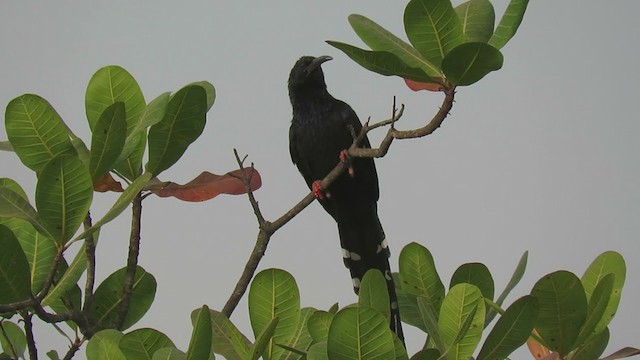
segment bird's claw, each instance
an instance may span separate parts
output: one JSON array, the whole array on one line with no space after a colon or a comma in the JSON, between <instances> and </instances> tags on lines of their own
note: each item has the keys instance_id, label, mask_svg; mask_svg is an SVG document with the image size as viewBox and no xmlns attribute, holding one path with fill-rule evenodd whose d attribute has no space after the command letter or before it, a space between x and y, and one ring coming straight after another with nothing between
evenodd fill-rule
<instances>
[{"instance_id":1,"label":"bird's claw","mask_svg":"<svg viewBox=\"0 0 640 360\"><path fill-rule=\"evenodd\" d=\"M312 191L314 195L317 199L322 200L331 198L331 194L324 189L320 180L318 180L312 183Z\"/></svg>"},{"instance_id":2,"label":"bird's claw","mask_svg":"<svg viewBox=\"0 0 640 360\"><path fill-rule=\"evenodd\" d=\"M347 167L348 176L353 177L355 176L355 172L353 167L352 164L351 158L348 153L348 150L345 149L340 152L339 157L341 162L345 163Z\"/></svg>"}]
</instances>

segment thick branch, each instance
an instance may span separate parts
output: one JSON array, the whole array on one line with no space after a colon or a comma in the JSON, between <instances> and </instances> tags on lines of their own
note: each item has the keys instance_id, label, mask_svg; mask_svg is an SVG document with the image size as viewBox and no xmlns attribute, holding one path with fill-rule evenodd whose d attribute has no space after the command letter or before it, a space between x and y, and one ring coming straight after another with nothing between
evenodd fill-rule
<instances>
[{"instance_id":1,"label":"thick branch","mask_svg":"<svg viewBox=\"0 0 640 360\"><path fill-rule=\"evenodd\" d=\"M23 318L27 345L30 359L33 360L38 360L38 354L34 336L33 331L33 325L32 320L33 314L26 311L24 311L20 314Z\"/></svg>"},{"instance_id":2,"label":"thick branch","mask_svg":"<svg viewBox=\"0 0 640 360\"><path fill-rule=\"evenodd\" d=\"M115 328L121 328L124 322L129 309L129 305L133 288L139 253L141 226L142 202L142 194L138 193L133 201L132 212L132 221L130 237L129 250L126 269L126 275L123 290L122 300L118 308L115 324Z\"/></svg>"},{"instance_id":3,"label":"thick branch","mask_svg":"<svg viewBox=\"0 0 640 360\"><path fill-rule=\"evenodd\" d=\"M394 124L403 114L404 106L401 107L400 111L396 112L395 99L391 118L372 125L366 123L354 139L353 143L348 150L348 155L352 157L382 157L387 153L393 139L403 139L423 137L432 133L439 128L453 106L455 88L445 90L445 97L439 110L429 123L423 127L416 129L403 131L395 129ZM253 277L261 259L264 255L270 239L274 233L292 219L316 199L312 191L310 192L287 212L273 222L266 221L251 190L250 176L242 179L250 202L259 225L259 231L254 248L246 264L242 274L222 311L229 318L246 291L250 282ZM387 125L391 125L385 137L378 148L362 148L358 145L369 131ZM321 186L326 189L347 169L347 165L341 161L335 166L333 170L322 179ZM240 169L244 169L244 159L240 159L235 148L234 153Z\"/></svg>"},{"instance_id":4,"label":"thick branch","mask_svg":"<svg viewBox=\"0 0 640 360\"><path fill-rule=\"evenodd\" d=\"M96 265L95 260L95 256L96 246L93 234L90 234L85 240L85 250L87 261L87 270L85 286L85 292L83 308L86 311L90 311L93 301ZM84 226L85 230L92 226L92 222L90 213L87 213L84 222Z\"/></svg>"}]
</instances>

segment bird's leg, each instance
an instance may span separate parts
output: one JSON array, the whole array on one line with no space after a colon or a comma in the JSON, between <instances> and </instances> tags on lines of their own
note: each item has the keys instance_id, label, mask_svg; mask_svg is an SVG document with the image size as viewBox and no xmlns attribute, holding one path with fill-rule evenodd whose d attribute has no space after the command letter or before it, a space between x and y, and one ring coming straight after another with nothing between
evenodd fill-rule
<instances>
[{"instance_id":1,"label":"bird's leg","mask_svg":"<svg viewBox=\"0 0 640 360\"><path fill-rule=\"evenodd\" d=\"M331 198L331 193L330 193L324 189L321 183L321 180L317 180L312 183L312 190L315 197L320 200L329 199Z\"/></svg>"},{"instance_id":2,"label":"bird's leg","mask_svg":"<svg viewBox=\"0 0 640 360\"><path fill-rule=\"evenodd\" d=\"M340 153L339 158L340 156L340 161L344 163L347 167L347 171L350 177L354 177L355 176L355 172L352 165L352 160L350 156L348 154L348 150L342 150Z\"/></svg>"}]
</instances>

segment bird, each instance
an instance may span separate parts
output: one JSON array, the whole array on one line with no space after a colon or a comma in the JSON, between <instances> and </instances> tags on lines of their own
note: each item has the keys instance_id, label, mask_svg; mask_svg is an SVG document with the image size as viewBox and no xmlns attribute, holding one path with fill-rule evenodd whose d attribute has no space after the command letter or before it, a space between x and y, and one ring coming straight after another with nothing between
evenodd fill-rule
<instances>
[{"instance_id":1,"label":"bird","mask_svg":"<svg viewBox=\"0 0 640 360\"><path fill-rule=\"evenodd\" d=\"M337 224L344 264L349 269L355 293L358 294L362 278L369 269L379 269L385 277L390 300L390 328L404 342L399 306L389 262L390 253L384 231L380 222L377 209L377 202L379 198L379 186L377 173L373 158L349 158L346 151L353 143L355 135L360 133L362 125L355 111L346 103L333 97L328 91L321 64L333 59L329 56L302 56L294 65L288 78L288 89L293 115L289 131L289 148L292 161L296 165L304 180L326 212L331 215ZM342 173L327 189L323 189L320 182L340 161L347 161L349 171ZM370 149L370 141L364 136L359 145Z\"/></svg>"}]
</instances>

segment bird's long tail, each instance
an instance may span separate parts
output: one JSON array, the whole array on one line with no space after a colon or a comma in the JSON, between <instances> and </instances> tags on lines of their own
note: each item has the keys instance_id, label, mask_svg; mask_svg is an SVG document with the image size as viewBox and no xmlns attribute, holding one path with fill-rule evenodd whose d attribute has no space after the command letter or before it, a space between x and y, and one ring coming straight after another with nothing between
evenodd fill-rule
<instances>
[{"instance_id":1,"label":"bird's long tail","mask_svg":"<svg viewBox=\"0 0 640 360\"><path fill-rule=\"evenodd\" d=\"M376 203L368 207L359 207L355 209L351 208L348 212L339 211L336 218L337 222L345 266L350 270L355 293L359 292L360 282L369 269L377 269L381 271L386 279L390 303L390 327L404 343L404 340L397 297L388 259L390 255L384 232L378 217Z\"/></svg>"}]
</instances>

